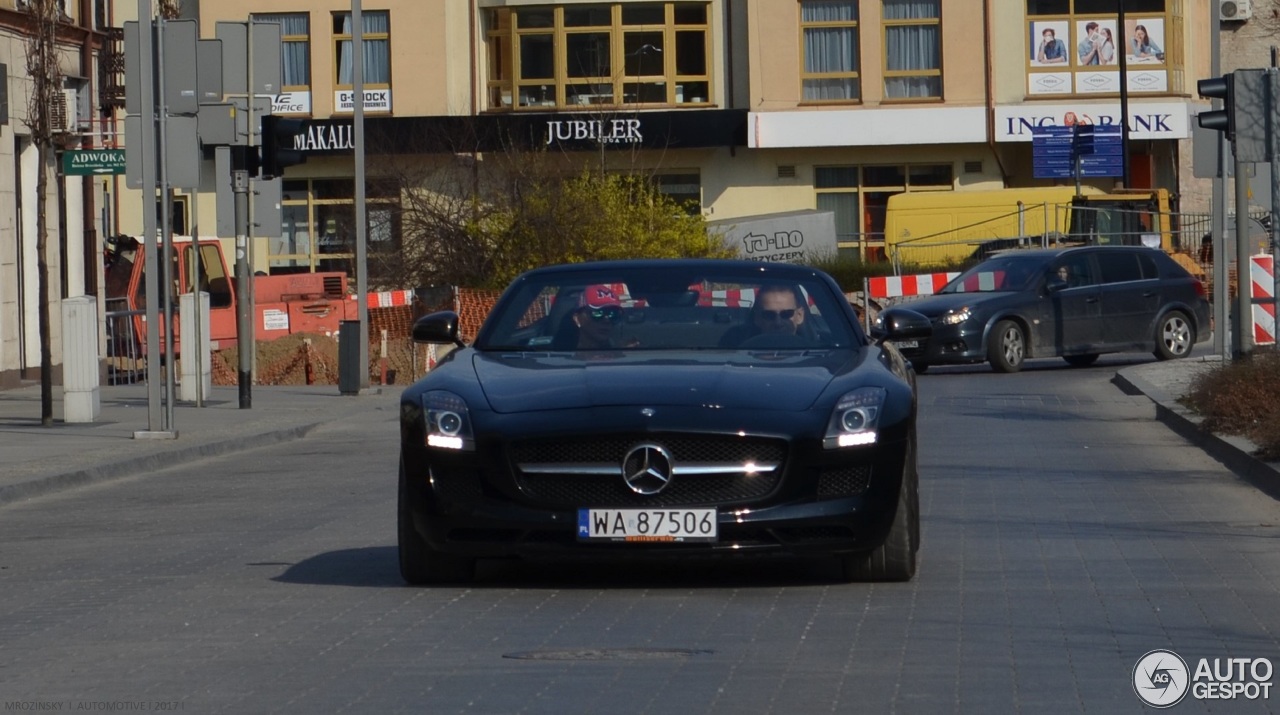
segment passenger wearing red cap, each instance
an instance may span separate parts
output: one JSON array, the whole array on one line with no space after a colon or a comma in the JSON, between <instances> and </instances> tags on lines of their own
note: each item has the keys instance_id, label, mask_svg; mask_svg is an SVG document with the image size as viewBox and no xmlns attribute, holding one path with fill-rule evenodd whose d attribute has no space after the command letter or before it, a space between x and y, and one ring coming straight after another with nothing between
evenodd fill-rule
<instances>
[{"instance_id":1,"label":"passenger wearing red cap","mask_svg":"<svg viewBox=\"0 0 1280 715\"><path fill-rule=\"evenodd\" d=\"M606 285L590 285L585 288L579 298L578 307L573 315L573 320L578 328L577 349L582 350L606 349L614 347L613 338L615 327L622 319L622 309L621 304L614 290Z\"/></svg>"}]
</instances>

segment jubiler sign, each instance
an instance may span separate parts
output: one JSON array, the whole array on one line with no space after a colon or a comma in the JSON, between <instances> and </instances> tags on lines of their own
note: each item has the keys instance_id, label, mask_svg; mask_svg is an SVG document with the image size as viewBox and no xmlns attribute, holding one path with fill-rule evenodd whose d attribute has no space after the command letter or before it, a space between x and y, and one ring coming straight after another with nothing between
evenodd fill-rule
<instances>
[{"instance_id":1,"label":"jubiler sign","mask_svg":"<svg viewBox=\"0 0 1280 715\"><path fill-rule=\"evenodd\" d=\"M641 144L644 139L640 130L641 124L640 119L558 119L546 121L545 144L550 145L559 141L593 141L603 144Z\"/></svg>"}]
</instances>

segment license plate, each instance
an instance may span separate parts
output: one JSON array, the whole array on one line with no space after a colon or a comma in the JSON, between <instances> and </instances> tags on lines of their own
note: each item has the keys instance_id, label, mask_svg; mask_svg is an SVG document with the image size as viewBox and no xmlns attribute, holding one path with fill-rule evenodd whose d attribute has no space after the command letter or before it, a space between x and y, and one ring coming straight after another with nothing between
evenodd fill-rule
<instances>
[{"instance_id":1,"label":"license plate","mask_svg":"<svg viewBox=\"0 0 1280 715\"><path fill-rule=\"evenodd\" d=\"M681 543L696 542L709 542L717 540L717 510L713 508L681 509L597 509L579 508L578 539L582 541L608 541L642 543L669 542Z\"/></svg>"},{"instance_id":2,"label":"license plate","mask_svg":"<svg viewBox=\"0 0 1280 715\"><path fill-rule=\"evenodd\" d=\"M895 345L900 349L915 349L919 347L918 341L912 340L906 340L902 341L895 341Z\"/></svg>"}]
</instances>

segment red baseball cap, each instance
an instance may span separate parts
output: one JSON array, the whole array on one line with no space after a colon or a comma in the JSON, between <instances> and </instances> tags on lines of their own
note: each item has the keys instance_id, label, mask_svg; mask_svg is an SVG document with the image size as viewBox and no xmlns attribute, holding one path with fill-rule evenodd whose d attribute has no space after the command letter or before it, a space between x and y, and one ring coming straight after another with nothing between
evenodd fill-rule
<instances>
[{"instance_id":1,"label":"red baseball cap","mask_svg":"<svg viewBox=\"0 0 1280 715\"><path fill-rule=\"evenodd\" d=\"M583 290L578 302L579 307L600 308L611 306L620 306L621 304L613 288L606 285L589 285Z\"/></svg>"}]
</instances>

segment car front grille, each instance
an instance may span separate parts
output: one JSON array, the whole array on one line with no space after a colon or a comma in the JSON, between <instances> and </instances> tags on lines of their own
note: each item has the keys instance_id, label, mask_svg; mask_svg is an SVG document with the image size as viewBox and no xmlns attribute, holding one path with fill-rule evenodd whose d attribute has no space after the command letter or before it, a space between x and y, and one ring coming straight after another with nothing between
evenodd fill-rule
<instances>
[{"instance_id":1,"label":"car front grille","mask_svg":"<svg viewBox=\"0 0 1280 715\"><path fill-rule=\"evenodd\" d=\"M638 434L603 437L515 442L508 448L518 488L534 505L552 508L627 506L660 507L739 504L766 497L778 487L784 473L787 444L781 440L728 435ZM687 469L694 473L676 473L662 490L650 495L633 492L623 477L623 458L638 444L654 444L666 449L676 470ZM752 471L748 465L768 465L768 469Z\"/></svg>"}]
</instances>

